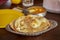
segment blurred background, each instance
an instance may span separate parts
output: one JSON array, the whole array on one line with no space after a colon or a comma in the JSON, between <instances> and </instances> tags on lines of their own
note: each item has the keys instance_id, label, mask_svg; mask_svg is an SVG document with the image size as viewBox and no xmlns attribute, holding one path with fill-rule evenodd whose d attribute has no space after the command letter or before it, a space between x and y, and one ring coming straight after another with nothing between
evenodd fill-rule
<instances>
[{"instance_id":1,"label":"blurred background","mask_svg":"<svg viewBox=\"0 0 60 40\"><path fill-rule=\"evenodd\" d=\"M0 0L0 9L5 8L10 8L14 7L18 5L21 6L22 4L22 0L16 0L18 1L14 0ZM34 0L34 4L37 5L42 5L40 4L44 1L42 0Z\"/></svg>"}]
</instances>

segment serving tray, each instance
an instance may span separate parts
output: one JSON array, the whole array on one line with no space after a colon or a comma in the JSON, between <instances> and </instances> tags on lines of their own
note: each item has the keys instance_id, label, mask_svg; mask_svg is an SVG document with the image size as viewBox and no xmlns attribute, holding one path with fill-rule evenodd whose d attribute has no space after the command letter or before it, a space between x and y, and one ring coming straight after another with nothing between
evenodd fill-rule
<instances>
[{"instance_id":1,"label":"serving tray","mask_svg":"<svg viewBox=\"0 0 60 40\"><path fill-rule=\"evenodd\" d=\"M29 33L17 32L11 29L9 24L8 26L7 24L6 29L6 30L12 33L20 35L31 36L35 36L40 35L46 32L51 30L52 29L56 28L58 24L57 22L53 20L49 20L51 23L50 27L48 29L38 32L33 33Z\"/></svg>"}]
</instances>

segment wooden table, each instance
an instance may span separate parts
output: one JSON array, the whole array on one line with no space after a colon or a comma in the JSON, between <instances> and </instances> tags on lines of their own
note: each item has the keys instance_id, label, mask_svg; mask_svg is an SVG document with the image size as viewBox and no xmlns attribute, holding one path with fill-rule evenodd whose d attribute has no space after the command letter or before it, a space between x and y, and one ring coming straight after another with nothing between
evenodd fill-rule
<instances>
[{"instance_id":1,"label":"wooden table","mask_svg":"<svg viewBox=\"0 0 60 40\"><path fill-rule=\"evenodd\" d=\"M52 30L49 31L41 35L33 37L28 36L24 36L15 34L9 32L4 29L0 29L0 40L60 40L60 14L56 14L47 12L46 18L50 19L55 20L58 22L58 26ZM39 4L39 0L38 2L35 2L35 4ZM13 8L13 5L12 6ZM15 4L15 6L16 6L16 5Z\"/></svg>"}]
</instances>

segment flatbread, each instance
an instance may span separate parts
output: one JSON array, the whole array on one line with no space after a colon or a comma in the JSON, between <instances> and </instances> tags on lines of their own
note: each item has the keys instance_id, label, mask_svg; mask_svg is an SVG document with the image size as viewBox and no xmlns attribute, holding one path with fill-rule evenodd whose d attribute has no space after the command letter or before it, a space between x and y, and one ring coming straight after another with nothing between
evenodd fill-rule
<instances>
[{"instance_id":1,"label":"flatbread","mask_svg":"<svg viewBox=\"0 0 60 40\"><path fill-rule=\"evenodd\" d=\"M19 32L30 33L42 31L48 29L50 27L50 23L49 20L46 19L46 18L38 16L28 15L29 16L24 16L20 17L16 20L10 23L11 28L14 30ZM21 22L22 20L22 24L21 26ZM34 22L34 20L35 20L35 21Z\"/></svg>"}]
</instances>

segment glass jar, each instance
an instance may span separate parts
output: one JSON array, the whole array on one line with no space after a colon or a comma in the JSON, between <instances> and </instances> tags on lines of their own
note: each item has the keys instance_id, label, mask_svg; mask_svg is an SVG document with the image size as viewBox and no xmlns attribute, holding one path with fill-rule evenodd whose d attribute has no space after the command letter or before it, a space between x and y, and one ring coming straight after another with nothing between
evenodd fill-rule
<instances>
[{"instance_id":1,"label":"glass jar","mask_svg":"<svg viewBox=\"0 0 60 40\"><path fill-rule=\"evenodd\" d=\"M47 10L47 11L55 13L59 13L60 15L60 0L43 0L43 8L44 6Z\"/></svg>"},{"instance_id":2,"label":"glass jar","mask_svg":"<svg viewBox=\"0 0 60 40\"><path fill-rule=\"evenodd\" d=\"M34 0L22 0L22 2L23 6L28 7L33 5L34 4Z\"/></svg>"}]
</instances>

